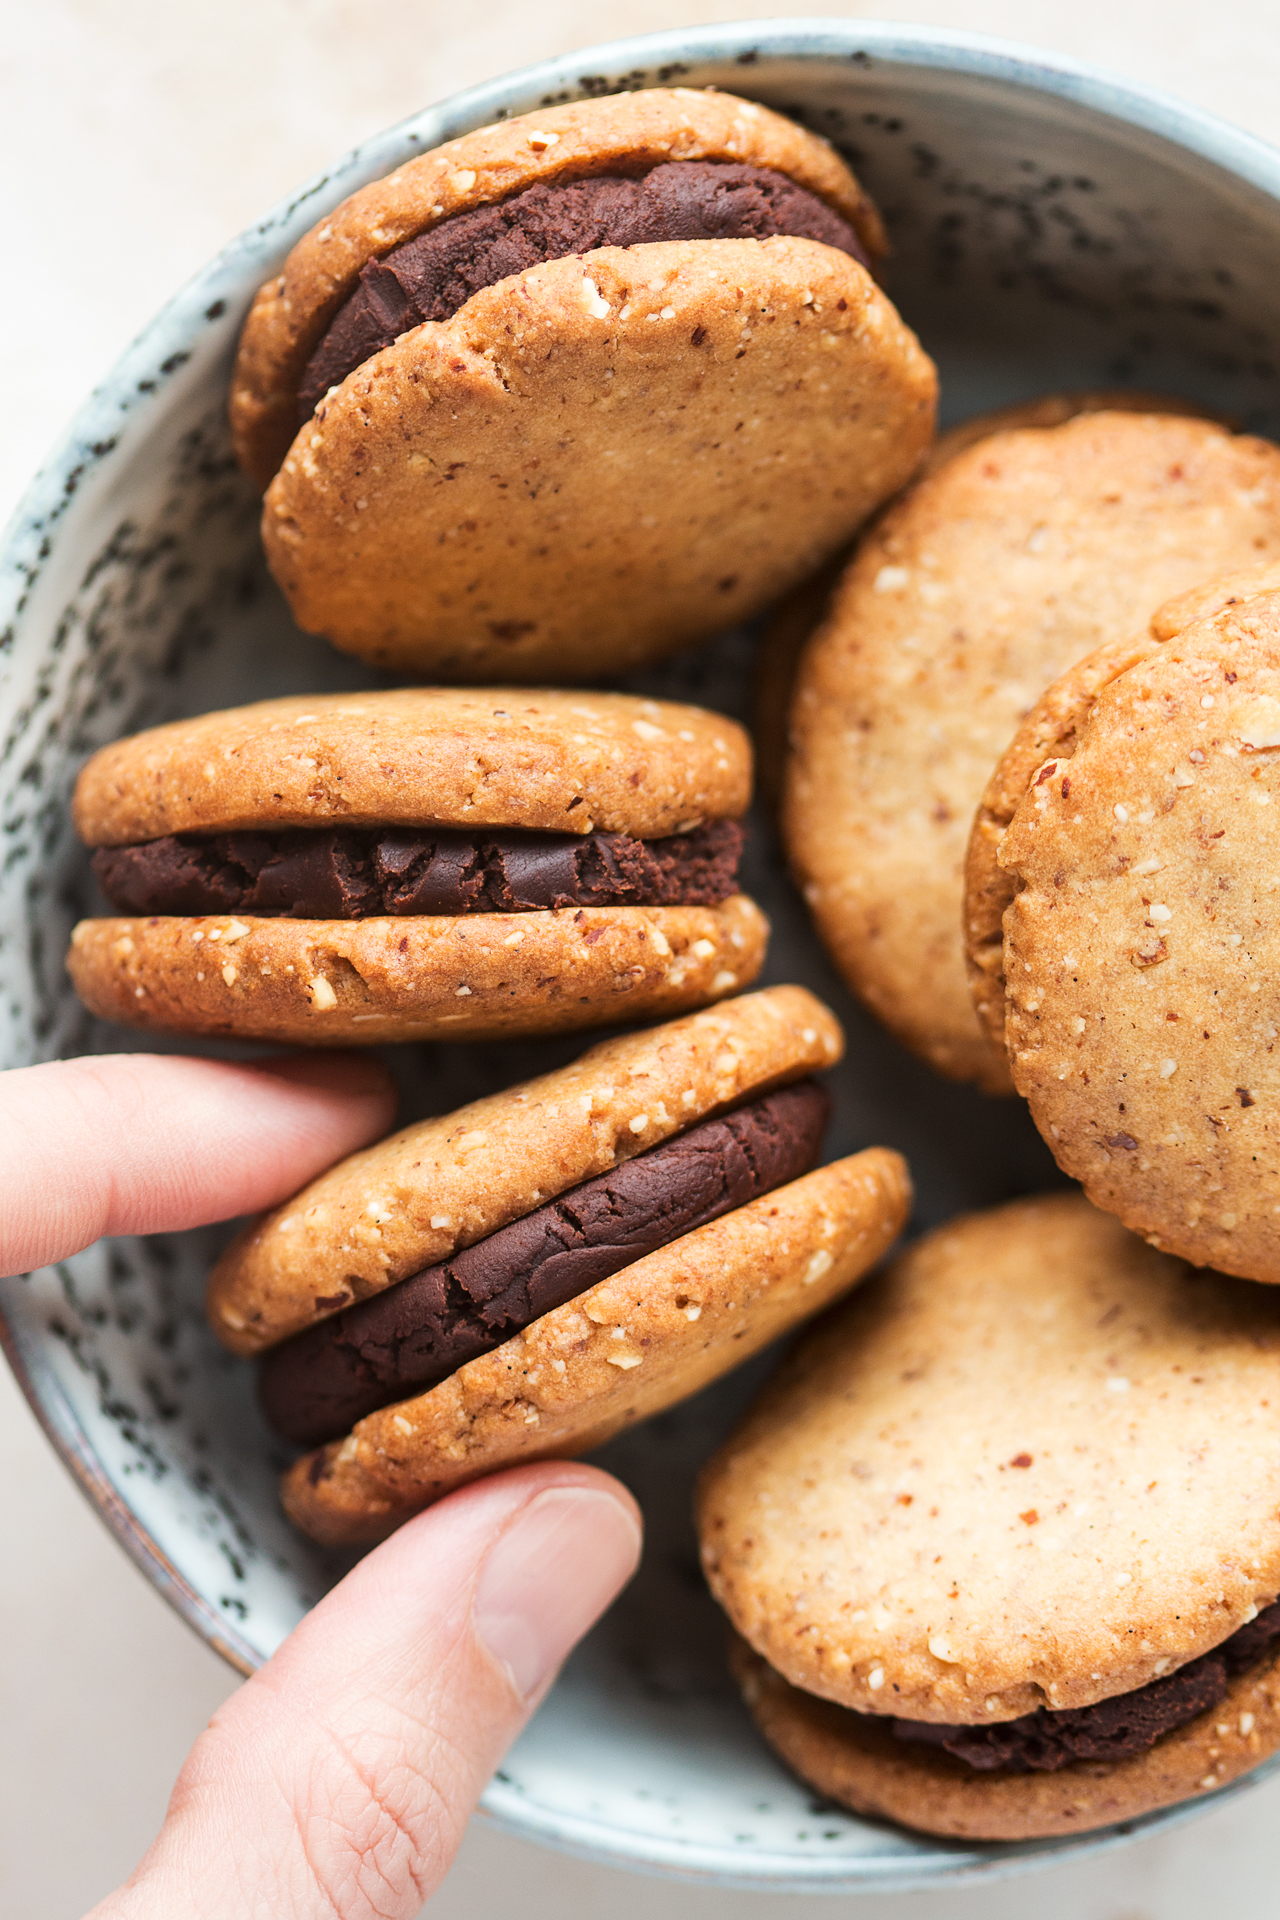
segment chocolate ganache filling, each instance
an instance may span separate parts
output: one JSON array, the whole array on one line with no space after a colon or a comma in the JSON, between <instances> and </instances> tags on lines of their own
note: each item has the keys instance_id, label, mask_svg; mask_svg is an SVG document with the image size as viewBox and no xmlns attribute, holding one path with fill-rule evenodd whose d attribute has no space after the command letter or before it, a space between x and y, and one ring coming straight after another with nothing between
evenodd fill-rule
<instances>
[{"instance_id":1,"label":"chocolate ganache filling","mask_svg":"<svg viewBox=\"0 0 1280 1920\"><path fill-rule=\"evenodd\" d=\"M264 1356L259 1379L260 1402L272 1428L308 1448L337 1437L373 1410L425 1390L477 1355L496 1347L542 1315L680 1236L804 1174L816 1164L830 1108L828 1093L811 1080L766 1095L650 1149L605 1174L590 1180L444 1261L295 1335Z\"/></svg>"},{"instance_id":2,"label":"chocolate ganache filling","mask_svg":"<svg viewBox=\"0 0 1280 1920\"><path fill-rule=\"evenodd\" d=\"M1147 1750L1163 1736L1220 1704L1231 1681L1259 1661L1280 1635L1280 1602L1275 1602L1214 1649L1177 1670L1142 1687L1081 1708L1058 1711L1043 1709L1017 1719L988 1725L950 1726L895 1718L892 1732L898 1740L940 1747L976 1771L1012 1773L1054 1771L1076 1762L1116 1762Z\"/></svg>"},{"instance_id":3,"label":"chocolate ganache filling","mask_svg":"<svg viewBox=\"0 0 1280 1920\"><path fill-rule=\"evenodd\" d=\"M328 392L368 359L423 322L448 320L475 292L548 261L603 248L665 241L788 236L824 242L869 267L868 257L851 225L820 199L778 172L734 163L688 161L663 163L639 178L607 176L532 186L501 202L462 212L364 266L357 286L331 322L307 366L299 391L298 420L302 426Z\"/></svg>"},{"instance_id":4,"label":"chocolate ganache filling","mask_svg":"<svg viewBox=\"0 0 1280 1920\"><path fill-rule=\"evenodd\" d=\"M735 892L744 834L739 822L720 820L682 834L644 841L617 832L576 835L498 830L313 828L179 835L94 853L93 869L106 898L122 913L139 916L237 913L317 919L352 919L383 915L450 915L595 906L716 904Z\"/></svg>"}]
</instances>

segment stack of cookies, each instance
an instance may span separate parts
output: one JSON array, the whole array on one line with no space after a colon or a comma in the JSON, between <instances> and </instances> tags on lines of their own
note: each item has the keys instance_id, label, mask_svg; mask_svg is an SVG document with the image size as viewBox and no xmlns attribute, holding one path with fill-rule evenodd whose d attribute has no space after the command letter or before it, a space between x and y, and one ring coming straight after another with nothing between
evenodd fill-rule
<instances>
[{"instance_id":1,"label":"stack of cookies","mask_svg":"<svg viewBox=\"0 0 1280 1920\"><path fill-rule=\"evenodd\" d=\"M550 108L465 135L355 194L300 241L246 318L230 406L240 464L264 489L265 555L298 623L373 666L424 685L275 700L174 722L102 750L81 773L74 814L110 911L77 927L68 965L93 1012L156 1033L302 1045L503 1041L615 1029L568 1064L407 1128L335 1167L240 1235L212 1274L207 1308L218 1338L258 1367L263 1415L292 1452L281 1495L294 1523L324 1545L368 1545L453 1488L513 1462L581 1452L678 1401L830 1306L702 1477L699 1518L708 1580L734 1625L732 1664L764 1738L825 1795L932 1832L998 1840L1084 1830L1211 1789L1280 1746L1280 1302L1280 1185L1268 954L1280 831L1280 451L1181 401L1105 392L1048 398L934 437L935 369L875 279L886 245L877 212L832 147L766 107L711 90L658 89ZM801 986L758 989L770 928L737 881L753 756L742 727L693 706L598 688L793 596L765 650L766 767L794 872L838 970L889 1028L945 1075L1018 1093L1081 1193L1026 1200L940 1228L838 1306L898 1239L912 1204L906 1162L877 1145L824 1165L828 1074L845 1044L834 1014Z\"/></svg>"},{"instance_id":2,"label":"stack of cookies","mask_svg":"<svg viewBox=\"0 0 1280 1920\"><path fill-rule=\"evenodd\" d=\"M925 1237L802 1343L703 1476L698 1514L707 1577L735 1626L733 1667L758 1726L787 1762L832 1800L941 1835L998 1841L1083 1832L1215 1789L1280 1748L1280 1293L1241 1281L1198 1277L1071 1193L1024 1201L955 1222Z\"/></svg>"},{"instance_id":3,"label":"stack of cookies","mask_svg":"<svg viewBox=\"0 0 1280 1920\"><path fill-rule=\"evenodd\" d=\"M877 213L832 146L768 109L718 92L659 89L549 109L463 136L356 194L302 239L248 313L233 377L230 420L241 465L263 488L266 558L298 622L374 665L429 684L335 696L300 695L174 722L102 750L82 770L73 810L109 910L75 928L68 966L92 1012L159 1034L287 1044L490 1043L630 1027L567 1065L406 1129L330 1171L239 1239L212 1275L208 1314L221 1340L259 1366L265 1418L301 1456L283 1480L286 1510L317 1541L372 1542L448 1489L509 1462L580 1451L683 1397L847 1291L899 1236L911 1203L906 1163L878 1147L822 1165L829 1097L818 1080L844 1049L835 1016L798 986L744 994L763 968L769 924L737 880L753 774L749 737L727 717L675 702L544 683L611 680L761 609L824 563L917 468L933 438L936 374L873 275L886 246Z\"/></svg>"}]
</instances>

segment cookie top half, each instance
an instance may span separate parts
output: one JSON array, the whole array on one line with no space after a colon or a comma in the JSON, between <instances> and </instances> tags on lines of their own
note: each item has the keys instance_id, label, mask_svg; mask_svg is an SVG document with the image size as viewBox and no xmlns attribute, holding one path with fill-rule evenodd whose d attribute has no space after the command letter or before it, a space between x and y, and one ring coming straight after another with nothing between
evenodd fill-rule
<instances>
[{"instance_id":1,"label":"cookie top half","mask_svg":"<svg viewBox=\"0 0 1280 1920\"><path fill-rule=\"evenodd\" d=\"M1135 1689L1223 1641L1280 1592L1280 1295L1219 1276L1202 1276L1150 1248L1074 1193L1023 1201L954 1222L915 1244L837 1316L815 1327L703 1475L698 1524L711 1587L740 1632L791 1684L858 1710L954 1724L1016 1718L1041 1707L1072 1708Z\"/></svg>"},{"instance_id":2,"label":"cookie top half","mask_svg":"<svg viewBox=\"0 0 1280 1920\"><path fill-rule=\"evenodd\" d=\"M784 812L789 853L823 936L847 980L901 1039L947 1075L1007 1092L1008 1072L981 1030L970 999L962 945L963 868L971 821L991 772L1026 713L1064 669L1108 639L1142 629L1161 602L1220 573L1280 555L1280 449L1200 418L1108 410L1085 412L1058 424L991 433L954 454L891 507L862 540L824 624L803 658L791 717L792 745Z\"/></svg>"},{"instance_id":3,"label":"cookie top half","mask_svg":"<svg viewBox=\"0 0 1280 1920\"><path fill-rule=\"evenodd\" d=\"M1158 644L1096 692L1071 756L1048 761L1034 778L1001 845L1000 860L1019 888L1005 918L1006 1034L1015 1080L1060 1163L1096 1201L1155 1242L1193 1261L1260 1280L1280 1282L1280 1072L1274 982L1280 963L1275 906L1280 849L1280 592L1244 600Z\"/></svg>"},{"instance_id":4,"label":"cookie top half","mask_svg":"<svg viewBox=\"0 0 1280 1920\"><path fill-rule=\"evenodd\" d=\"M592 680L625 672L759 611L845 544L868 514L909 479L931 440L936 390L934 365L864 267L845 251L810 238L776 234L764 238L670 239L561 255L477 290L451 317L409 329L350 372L302 427L266 494L262 529L268 563L299 625L382 667L443 680Z\"/></svg>"},{"instance_id":5,"label":"cookie top half","mask_svg":"<svg viewBox=\"0 0 1280 1920\"><path fill-rule=\"evenodd\" d=\"M281 273L259 291L244 331L233 378L230 415L237 454L246 471L265 488L297 433L297 395L307 362L329 323L355 287L364 266L460 213L491 205L535 185L562 183L606 175L636 176L671 161L722 161L771 170L805 188L849 222L870 258L883 254L885 243L877 214L845 164L826 141L764 107L718 91L660 88L555 106L476 130L409 161L388 176L356 192L314 227L292 250Z\"/></svg>"},{"instance_id":6,"label":"cookie top half","mask_svg":"<svg viewBox=\"0 0 1280 1920\"><path fill-rule=\"evenodd\" d=\"M656 838L746 811L751 789L751 747L745 731L729 719L694 707L624 695L498 688L480 690L427 688L276 699L161 726L103 748L82 769L72 806L77 831L90 846L117 846L183 832L318 825L509 826L574 834L602 830Z\"/></svg>"}]
</instances>

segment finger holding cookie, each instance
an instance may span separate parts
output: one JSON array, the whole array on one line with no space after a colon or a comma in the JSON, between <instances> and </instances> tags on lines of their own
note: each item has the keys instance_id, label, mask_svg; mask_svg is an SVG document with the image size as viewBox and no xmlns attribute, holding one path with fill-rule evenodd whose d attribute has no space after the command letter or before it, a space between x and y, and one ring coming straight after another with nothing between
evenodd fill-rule
<instances>
[{"instance_id":1,"label":"finger holding cookie","mask_svg":"<svg viewBox=\"0 0 1280 1920\"><path fill-rule=\"evenodd\" d=\"M259 1392L268 1420L287 1440L314 1449L285 1476L285 1508L306 1533L328 1544L367 1544L455 1487L514 1462L582 1453L627 1426L686 1397L846 1291L896 1239L910 1206L910 1182L901 1156L878 1148L818 1166L830 1101L811 1075L839 1059L844 1039L831 1013L805 989L780 986L596 1047L570 1066L402 1132L338 1166L244 1233L213 1272L208 1305L213 1330L239 1354L264 1354Z\"/></svg>"}]
</instances>

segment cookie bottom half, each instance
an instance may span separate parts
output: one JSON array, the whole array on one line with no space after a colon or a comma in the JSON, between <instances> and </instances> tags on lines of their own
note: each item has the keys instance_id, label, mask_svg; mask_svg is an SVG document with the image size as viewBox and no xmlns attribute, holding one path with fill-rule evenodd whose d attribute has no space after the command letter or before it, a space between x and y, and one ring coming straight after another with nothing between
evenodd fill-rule
<instances>
[{"instance_id":1,"label":"cookie bottom half","mask_svg":"<svg viewBox=\"0 0 1280 1920\"><path fill-rule=\"evenodd\" d=\"M1165 1735L1144 1752L1116 1762L1079 1762L1052 1773L979 1773L943 1750L906 1744L868 1717L794 1688L736 1634L731 1637L730 1664L761 1735L789 1767L822 1794L860 1814L888 1819L929 1834L978 1841L1014 1841L1090 1831L1167 1807L1219 1788L1259 1764L1280 1746L1280 1651L1233 1680L1220 1704Z\"/></svg>"},{"instance_id":2,"label":"cookie bottom half","mask_svg":"<svg viewBox=\"0 0 1280 1920\"><path fill-rule=\"evenodd\" d=\"M569 1031L678 1014L736 992L755 978L764 959L769 924L754 902L740 893L712 907L586 908L448 917L381 917L352 921L310 921L229 916L106 918L83 921L74 930L67 966L81 1000L99 1017L147 1030L312 1045L431 1040L474 1040Z\"/></svg>"},{"instance_id":3,"label":"cookie bottom half","mask_svg":"<svg viewBox=\"0 0 1280 1920\"><path fill-rule=\"evenodd\" d=\"M673 1241L539 1319L498 1348L463 1365L431 1391L367 1416L347 1438L299 1460L284 1477L285 1511L304 1532L325 1545L369 1545L454 1488L508 1465L587 1452L621 1430L684 1399L837 1298L878 1261L904 1226L912 1196L905 1164L896 1153L874 1148L819 1169Z\"/></svg>"}]
</instances>

